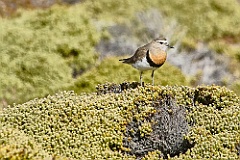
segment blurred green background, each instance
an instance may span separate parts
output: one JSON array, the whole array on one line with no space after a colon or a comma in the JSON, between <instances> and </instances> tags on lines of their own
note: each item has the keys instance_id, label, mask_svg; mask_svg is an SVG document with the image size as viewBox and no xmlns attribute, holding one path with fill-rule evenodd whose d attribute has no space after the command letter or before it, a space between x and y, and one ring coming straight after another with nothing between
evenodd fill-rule
<instances>
[{"instance_id":1,"label":"blurred green background","mask_svg":"<svg viewBox=\"0 0 240 160\"><path fill-rule=\"evenodd\" d=\"M0 12L2 16L0 26L0 63L1 67L0 78L0 106L16 103L22 103L34 98L44 96L62 90L73 90L78 93L94 91L97 84L105 83L106 81L119 83L125 81L138 81L139 73L129 66L119 63L118 59L132 55L138 47L161 35L166 36L175 47L175 55L195 56L199 52L199 46L203 45L208 48L212 55L222 57L213 59L214 63L219 62L218 66L213 65L210 69L216 70L218 76L214 76L215 70L209 77L198 66L198 59L193 59L189 61L185 58L181 59L182 64L197 64L193 67L187 67L196 69L190 75L179 65L170 62L175 59L169 52L168 56L169 62L156 72L156 84L167 85L181 84L192 86L208 83L227 86L240 95L240 69L239 65L240 59L240 6L237 0L225 0L221 1L213 0L205 0L201 1L193 0L185 0L177 1L171 0L153 1L139 0L127 0L119 1L103 0L99 1L87 0L82 1L72 0L59 1L49 0L33 1L27 0L0 0ZM150 72L145 72L144 81L150 84ZM223 69L227 74L221 75ZM221 64L227 60L222 68ZM215 78L219 80L210 81ZM201 78L206 80L201 82Z\"/></svg>"}]
</instances>

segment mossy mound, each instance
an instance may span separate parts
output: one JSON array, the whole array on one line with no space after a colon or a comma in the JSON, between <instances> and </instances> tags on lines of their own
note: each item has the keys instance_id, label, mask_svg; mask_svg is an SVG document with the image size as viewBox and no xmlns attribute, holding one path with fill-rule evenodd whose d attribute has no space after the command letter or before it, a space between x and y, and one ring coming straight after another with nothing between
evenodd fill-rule
<instances>
[{"instance_id":1,"label":"mossy mound","mask_svg":"<svg viewBox=\"0 0 240 160\"><path fill-rule=\"evenodd\" d=\"M23 133L23 132L13 128L12 126L8 125L4 126L3 123L0 123L0 159L20 160L35 159L50 159L50 157L47 152L43 150L40 144L36 143L36 141L32 138Z\"/></svg>"},{"instance_id":2,"label":"mossy mound","mask_svg":"<svg viewBox=\"0 0 240 160\"><path fill-rule=\"evenodd\" d=\"M16 46L25 51L37 51L47 53L54 53L62 56L68 63L72 68L78 71L83 71L89 67L89 65L94 64L97 57L94 47L97 43L101 36L101 32L97 31L89 14L84 12L80 5L70 7L62 6L56 6L49 8L45 10L25 11L19 12L19 16L13 19L3 19L1 25L0 35L1 39L0 47L5 50L8 50L9 46ZM20 53L15 52L11 53L17 56Z\"/></svg>"},{"instance_id":3,"label":"mossy mound","mask_svg":"<svg viewBox=\"0 0 240 160\"><path fill-rule=\"evenodd\" d=\"M0 80L1 78L0 89L0 105L6 106L13 103L22 103L36 97L43 97L50 93L54 93L62 88L69 86L71 83L71 70L60 56L55 54L50 54L39 52L33 52L29 51L24 53L25 52L18 48L12 48L12 49L1 53L0 57L1 67ZM18 52L24 55L14 57L12 50L17 52L17 49L19 49Z\"/></svg>"},{"instance_id":4,"label":"mossy mound","mask_svg":"<svg viewBox=\"0 0 240 160\"><path fill-rule=\"evenodd\" d=\"M1 123L10 125L32 138L41 145L46 152L51 155L58 155L70 158L83 159L104 159L108 158L113 159L121 158L126 159L134 159L140 156L134 153L134 148L123 141L125 138L130 141L138 138L140 143L143 139L148 140L152 137L158 138L161 131L165 136L160 141L175 145L180 143L172 143L172 140L179 136L179 140L183 140L190 145L182 145L187 149L171 154L173 150L165 148L150 148L147 152L142 152L141 157L148 159L165 157L169 155L174 159L211 158L220 158L235 159L239 158L237 154L237 149L240 142L240 100L233 92L223 87L213 86L204 86L193 88L182 86L152 86L138 87L134 84L127 84L124 90L114 94L119 85L109 84L110 87L105 86L97 86L101 90L98 94L94 93L87 95L77 95L73 92L61 92L52 96L40 99L35 99L23 104L11 106L3 110L0 120ZM173 127L179 125L180 128L188 128L178 132ZM132 134L131 140L127 136L132 129ZM109 91L103 91L105 87ZM133 123L138 124L142 125L133 125ZM135 89L131 89L132 85ZM164 128L165 132L160 128Z\"/></svg>"},{"instance_id":5,"label":"mossy mound","mask_svg":"<svg viewBox=\"0 0 240 160\"><path fill-rule=\"evenodd\" d=\"M100 63L101 64L90 70L78 78L75 82L73 86L68 89L74 90L76 93L89 92L93 92L98 84L102 84L107 82L111 80L111 82L116 83L120 83L127 80L135 81L139 82L139 71L135 69L130 65L124 64L121 62L119 62L119 59L115 57L109 57L105 59ZM155 71L155 84L158 85L187 85L189 84L186 78L179 69L167 63L165 63L162 67ZM151 71L146 71L143 75L143 81L146 83L152 83L151 75Z\"/></svg>"},{"instance_id":6,"label":"mossy mound","mask_svg":"<svg viewBox=\"0 0 240 160\"><path fill-rule=\"evenodd\" d=\"M89 68L93 66L98 56L94 48L103 33L96 29L90 16L83 11L79 5L70 7L62 6L55 6L44 10L26 11L20 11L17 17L10 19L1 19L0 30L0 66L1 70L0 77L1 81L0 86L0 105L6 106L13 103L22 103L36 97L42 97L47 94L51 94L66 87L67 85L71 83L73 74L75 76L85 71Z\"/></svg>"}]
</instances>

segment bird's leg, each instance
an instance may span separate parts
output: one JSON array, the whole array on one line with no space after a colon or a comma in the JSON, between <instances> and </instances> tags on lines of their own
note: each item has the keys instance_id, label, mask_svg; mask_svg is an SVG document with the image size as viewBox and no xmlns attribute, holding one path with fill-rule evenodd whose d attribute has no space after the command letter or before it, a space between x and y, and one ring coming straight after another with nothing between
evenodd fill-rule
<instances>
[{"instance_id":1,"label":"bird's leg","mask_svg":"<svg viewBox=\"0 0 240 160\"><path fill-rule=\"evenodd\" d=\"M154 71L156 70L152 70L152 75L151 73L152 81L152 85L154 85Z\"/></svg>"},{"instance_id":2,"label":"bird's leg","mask_svg":"<svg viewBox=\"0 0 240 160\"><path fill-rule=\"evenodd\" d=\"M144 72L140 71L140 82L141 86L143 86L142 83L142 73Z\"/></svg>"}]
</instances>

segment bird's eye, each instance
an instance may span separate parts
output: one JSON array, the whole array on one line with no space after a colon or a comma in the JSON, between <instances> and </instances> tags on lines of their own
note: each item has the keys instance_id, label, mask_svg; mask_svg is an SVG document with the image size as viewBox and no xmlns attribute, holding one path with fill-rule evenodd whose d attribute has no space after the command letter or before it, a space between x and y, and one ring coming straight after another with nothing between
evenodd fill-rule
<instances>
[{"instance_id":1,"label":"bird's eye","mask_svg":"<svg viewBox=\"0 0 240 160\"><path fill-rule=\"evenodd\" d=\"M158 42L161 44L163 44L163 42Z\"/></svg>"}]
</instances>

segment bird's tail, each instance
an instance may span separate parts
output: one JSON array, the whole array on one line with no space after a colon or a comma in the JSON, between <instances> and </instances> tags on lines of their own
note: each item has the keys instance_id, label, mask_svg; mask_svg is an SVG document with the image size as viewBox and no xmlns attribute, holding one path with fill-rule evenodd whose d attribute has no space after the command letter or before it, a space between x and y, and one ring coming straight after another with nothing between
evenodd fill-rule
<instances>
[{"instance_id":1,"label":"bird's tail","mask_svg":"<svg viewBox=\"0 0 240 160\"><path fill-rule=\"evenodd\" d=\"M118 61L122 61L124 63L129 63L129 58L125 59L121 59Z\"/></svg>"}]
</instances>

